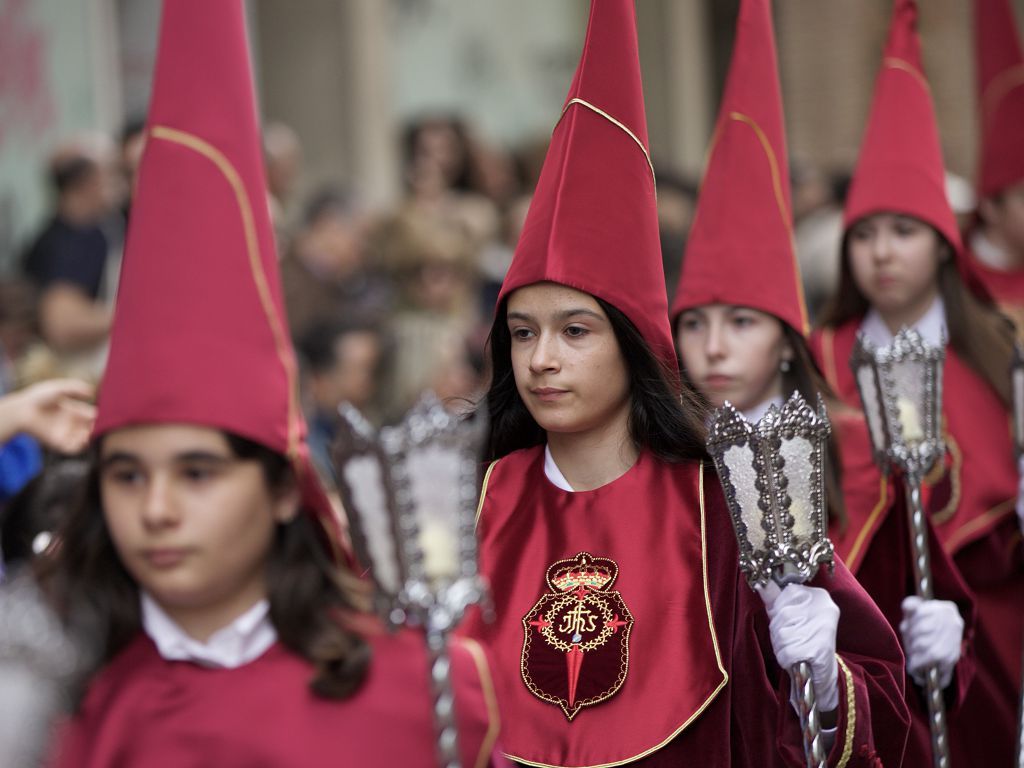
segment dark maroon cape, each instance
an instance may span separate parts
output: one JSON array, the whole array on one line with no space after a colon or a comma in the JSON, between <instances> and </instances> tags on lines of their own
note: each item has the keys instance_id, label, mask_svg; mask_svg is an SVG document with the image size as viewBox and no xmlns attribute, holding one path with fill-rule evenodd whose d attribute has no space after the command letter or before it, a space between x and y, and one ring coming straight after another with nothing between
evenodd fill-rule
<instances>
[{"instance_id":1,"label":"dark maroon cape","mask_svg":"<svg viewBox=\"0 0 1024 768\"><path fill-rule=\"evenodd\" d=\"M832 528L839 553L854 555L845 561L898 635L904 597L915 593L916 587L910 553L909 523L904 490L891 478L884 478L872 459L870 442L862 415L855 415L832 420L840 443L844 496L847 501L847 528L841 533ZM928 530L935 598L955 602L965 620L965 638L953 682L946 692L947 714L950 724L950 739L954 744L967 742L965 733L958 726L959 710L974 679L975 666L973 637L975 620L974 602L956 567L941 545L930 520L926 519ZM904 682L907 702L913 720L903 763L908 766L931 765L931 746L926 702L922 691L907 674ZM975 761L984 753L975 751ZM1002 764L1006 761L996 761L990 764Z\"/></svg>"},{"instance_id":2,"label":"dark maroon cape","mask_svg":"<svg viewBox=\"0 0 1024 768\"><path fill-rule=\"evenodd\" d=\"M540 765L575 766L629 762L638 766L700 765L768 767L805 765L798 719L789 702L790 679L774 660L763 603L740 576L735 538L715 473L695 462L669 466L645 452L624 476L594 491L568 493L555 488L543 474L543 447L513 453L494 464L488 474L478 525L482 570L492 583L497 621L489 626L473 620L468 628L489 647L504 724L502 743L511 757ZM544 578L551 564L582 552L616 563L618 574L613 586L633 618L625 680L614 694L578 712L571 722L561 708L536 696L525 683L524 631L538 631L526 621L537 600L550 590ZM900 766L910 720L903 693L903 658L896 635L844 565L837 563L834 575L820 574L812 584L828 589L842 612L837 650L841 662L839 723L830 766ZM580 678L607 673L601 666L590 667L585 653Z\"/></svg>"},{"instance_id":3,"label":"dark maroon cape","mask_svg":"<svg viewBox=\"0 0 1024 768\"><path fill-rule=\"evenodd\" d=\"M354 696L342 701L320 699L308 689L312 666L277 643L256 661L231 670L201 668L193 663L162 660L149 638L142 634L93 679L80 712L63 728L53 765L59 768L189 768L193 766L215 766L219 768L375 766L381 768L401 766L436 768L435 740L425 647L422 638L409 631L392 636L382 635L371 638L373 657L366 681ZM463 766L489 766L499 725L493 691L481 647L458 642L452 651Z\"/></svg>"},{"instance_id":4,"label":"dark maroon cape","mask_svg":"<svg viewBox=\"0 0 1024 768\"><path fill-rule=\"evenodd\" d=\"M963 749L960 764L974 765L983 753L992 755L992 764L1012 764L1015 745L1024 620L1024 551L1014 509L1018 480L1007 412L993 390L948 347L944 375L943 415L947 454L943 465L925 480L925 501L934 533L952 560L976 605L976 620L973 640L976 669L960 709L949 717L953 759ZM835 391L853 407L860 408L859 397L848 362L861 321L855 319L838 328L819 331L811 339L812 352ZM883 578L893 578L892 553L890 549L880 560ZM857 567L858 579L870 579L863 567Z\"/></svg>"}]
</instances>

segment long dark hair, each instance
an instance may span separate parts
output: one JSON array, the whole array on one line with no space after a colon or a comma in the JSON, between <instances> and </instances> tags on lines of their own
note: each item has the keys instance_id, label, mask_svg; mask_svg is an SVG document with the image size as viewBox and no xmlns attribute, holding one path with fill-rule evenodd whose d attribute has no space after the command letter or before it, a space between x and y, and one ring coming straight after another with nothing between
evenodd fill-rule
<instances>
[{"instance_id":1,"label":"long dark hair","mask_svg":"<svg viewBox=\"0 0 1024 768\"><path fill-rule=\"evenodd\" d=\"M1011 321L999 312L991 302L974 294L965 283L958 270L952 246L936 231L940 244L938 279L938 288L944 303L950 344L956 353L996 392L1007 408L1012 407L1010 373L1013 356L1014 329ZM840 275L838 289L824 309L819 326L835 328L851 320L863 317L870 307L870 303L860 290L853 277L848 254L849 229L842 242Z\"/></svg>"},{"instance_id":2,"label":"long dark hair","mask_svg":"<svg viewBox=\"0 0 1024 768\"><path fill-rule=\"evenodd\" d=\"M291 522L278 524L265 568L270 619L283 645L309 661L316 668L309 687L323 698L342 699L356 691L365 676L371 651L364 640L341 623L346 616L354 616L362 602L355 577L331 561L329 535L308 510L302 509ZM99 444L94 446L91 467L76 503L59 531L59 545L52 556L39 558L38 574L43 587L51 597L60 616L75 630L99 642L95 670L112 659L135 638L142 628L138 586L120 560L104 520L100 495ZM238 459L259 461L267 487L274 493L281 492L295 481L291 463L283 456L259 444L230 433L224 433L232 451Z\"/></svg>"},{"instance_id":3,"label":"long dark hair","mask_svg":"<svg viewBox=\"0 0 1024 768\"><path fill-rule=\"evenodd\" d=\"M602 299L594 297L607 316L614 332L629 375L630 407L628 426L631 439L638 450L647 450L663 461L674 462L706 458L704 406L687 390L680 390L677 375L656 356L648 343L624 313ZM486 399L490 420L490 435L487 450L487 460L492 461L519 449L546 443L546 433L534 419L518 393L511 358L511 334L507 325L507 307L504 301L498 307L489 339L491 379Z\"/></svg>"}]
</instances>

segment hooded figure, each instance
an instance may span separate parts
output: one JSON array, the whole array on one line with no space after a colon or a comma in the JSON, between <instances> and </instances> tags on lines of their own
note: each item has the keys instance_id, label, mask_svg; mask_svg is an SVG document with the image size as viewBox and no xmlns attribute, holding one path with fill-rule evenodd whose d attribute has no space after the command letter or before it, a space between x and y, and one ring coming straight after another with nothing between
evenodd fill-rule
<instances>
[{"instance_id":1,"label":"hooded figure","mask_svg":"<svg viewBox=\"0 0 1024 768\"><path fill-rule=\"evenodd\" d=\"M974 637L976 673L959 712L949 723L953 764L1000 763L1012 760L1022 639L1020 603L1024 596L1020 540L1016 515L1018 476L1008 425L1009 381L1013 335L1008 323L983 296L968 288L966 265L954 216L945 195L942 156L930 91L922 70L916 4L910 0L897 0L869 119L846 206L840 287L812 343L816 359L837 395L859 409L859 394L848 362L858 331L880 347L889 344L901 325L915 328L931 345L945 345L942 397L943 435L948 453L924 480L925 505L938 539L974 595L978 613Z\"/></svg>"},{"instance_id":2,"label":"hooded figure","mask_svg":"<svg viewBox=\"0 0 1024 768\"><path fill-rule=\"evenodd\" d=\"M71 512L46 583L69 618L99 629L103 644L102 663L59 741L54 764L61 766L326 766L339 764L433 766L435 732L425 643L410 631L386 637L360 611L360 593L338 522L310 466L297 394L296 365L286 325L267 199L241 0L169 0L164 6L153 94L113 328L109 363L99 396L94 463L82 505ZM462 644L452 654L463 765L487 765L498 726L481 651Z\"/></svg>"},{"instance_id":3,"label":"hooded figure","mask_svg":"<svg viewBox=\"0 0 1024 768\"><path fill-rule=\"evenodd\" d=\"M1017 20L1009 0L974 0L976 74L980 137L977 189L979 203L974 225L968 233L966 260L973 280L987 291L1016 324L1019 338L1024 338L1024 143L1020 140L1024 129L1024 59L1022 55Z\"/></svg>"},{"instance_id":4,"label":"hooded figure","mask_svg":"<svg viewBox=\"0 0 1024 768\"><path fill-rule=\"evenodd\" d=\"M789 667L795 639L813 637L817 687L829 720L833 764L870 765L878 754L897 765L907 733L899 645L873 604L841 565L826 589L807 589L800 607L785 594L773 606L772 619L739 572L735 536L704 446L703 410L690 398L681 398L676 357L669 328L637 47L636 11L632 0L594 0L578 69L556 127L515 256L501 291L491 336L491 456L478 517L482 570L492 585L497 621L469 627L491 650L498 697L506 724L502 742L512 760L544 766L681 765L697 756L704 765L759 766L804 765L799 719L790 705ZM841 638L836 656L835 625L840 611L850 626L878 626L879 632ZM795 628L791 636L776 645L770 624Z\"/></svg>"},{"instance_id":5,"label":"hooded figure","mask_svg":"<svg viewBox=\"0 0 1024 768\"><path fill-rule=\"evenodd\" d=\"M814 363L807 342L807 319L792 236L784 123L769 3L765 0L746 0L742 5L736 45L722 105L671 315L686 381L714 408L728 400L754 422L773 405L781 407L796 391L809 403L823 396L834 428L826 470L830 535L837 552L882 611L892 630L899 633L901 622L909 622L902 636L908 667L916 671L938 661L961 697L969 685L972 661L962 659L964 614L969 616L971 602L966 587L932 532L933 570L938 599L903 610L903 599L915 592L903 488L892 478L883 477L875 463L864 415L839 401ZM922 766L930 761L929 714L909 672L904 680L907 706L914 716L904 763ZM951 626L945 644L936 642L928 633L943 619ZM840 623L840 643L845 632L867 632L866 627ZM924 637L932 656L910 653Z\"/></svg>"}]
</instances>

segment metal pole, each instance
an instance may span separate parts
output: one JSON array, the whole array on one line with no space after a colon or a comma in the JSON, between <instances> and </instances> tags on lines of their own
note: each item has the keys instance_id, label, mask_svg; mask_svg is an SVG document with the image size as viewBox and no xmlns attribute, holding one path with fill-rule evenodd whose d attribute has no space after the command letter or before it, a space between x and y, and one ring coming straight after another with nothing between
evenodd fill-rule
<instances>
[{"instance_id":1,"label":"metal pole","mask_svg":"<svg viewBox=\"0 0 1024 768\"><path fill-rule=\"evenodd\" d=\"M429 657L431 689L432 693L435 725L437 736L437 751L440 767L445 768L461 768L458 750L458 738L455 719L454 696L451 680L451 664L448 652L447 632L428 627L426 631L426 637Z\"/></svg>"},{"instance_id":2,"label":"metal pole","mask_svg":"<svg viewBox=\"0 0 1024 768\"><path fill-rule=\"evenodd\" d=\"M817 707L810 666L808 662L802 661L791 667L790 673L798 691L798 698L799 715L804 743L804 748L807 768L827 768L827 759L820 731L820 717Z\"/></svg>"},{"instance_id":3,"label":"metal pole","mask_svg":"<svg viewBox=\"0 0 1024 768\"><path fill-rule=\"evenodd\" d=\"M908 473L903 476L908 503L912 557L917 595L925 599L933 599L934 595L925 517L921 497L921 477ZM933 666L926 669L926 689L934 768L949 768L950 762L944 700L937 667Z\"/></svg>"}]
</instances>

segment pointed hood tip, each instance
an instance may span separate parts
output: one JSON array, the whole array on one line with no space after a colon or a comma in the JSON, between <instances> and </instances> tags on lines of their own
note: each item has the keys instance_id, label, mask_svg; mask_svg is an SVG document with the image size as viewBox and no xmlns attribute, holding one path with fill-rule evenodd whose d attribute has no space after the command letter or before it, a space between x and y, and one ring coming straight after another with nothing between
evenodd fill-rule
<instances>
[{"instance_id":1,"label":"pointed hood tip","mask_svg":"<svg viewBox=\"0 0 1024 768\"><path fill-rule=\"evenodd\" d=\"M111 334L109 360L100 388L94 437L132 425L178 423L202 425L243 436L291 459L299 478L306 507L326 526L335 544L342 540L336 515L313 473L304 441L306 430L298 400L297 367L284 311L273 233L270 221L243 6L240 0L176 0L164 3L150 109Z\"/></svg>"},{"instance_id":2,"label":"pointed hood tip","mask_svg":"<svg viewBox=\"0 0 1024 768\"><path fill-rule=\"evenodd\" d=\"M931 91L921 65L920 42L917 31L917 4L911 0L896 0L881 67L877 76L871 108L844 211L844 229L848 230L856 221L872 214L889 211L905 214L926 222L938 231L958 255L963 251L959 228L947 198L945 186L945 169Z\"/></svg>"},{"instance_id":3,"label":"pointed hood tip","mask_svg":"<svg viewBox=\"0 0 1024 768\"><path fill-rule=\"evenodd\" d=\"M498 297L499 306L516 289L540 282L555 282L598 297L624 313L668 369L677 370L675 350L667 320L667 303L657 218L654 171L649 152L637 39L636 10L633 0L592 0L583 50L553 134L531 205L510 267Z\"/></svg>"},{"instance_id":4,"label":"pointed hood tip","mask_svg":"<svg viewBox=\"0 0 1024 768\"><path fill-rule=\"evenodd\" d=\"M1024 181L1024 143L1019 139L1024 126L1024 57L1021 50L1019 23L1009 0L974 0L976 79L980 129L980 140L977 182L979 199L991 198L1006 189Z\"/></svg>"},{"instance_id":5,"label":"pointed hood tip","mask_svg":"<svg viewBox=\"0 0 1024 768\"><path fill-rule=\"evenodd\" d=\"M809 324L793 237L788 160L774 31L769 0L743 0L737 22L737 31L726 87L708 154L707 165L671 311L673 322L687 309L714 303L748 306L773 315L801 334L809 334Z\"/></svg>"}]
</instances>

